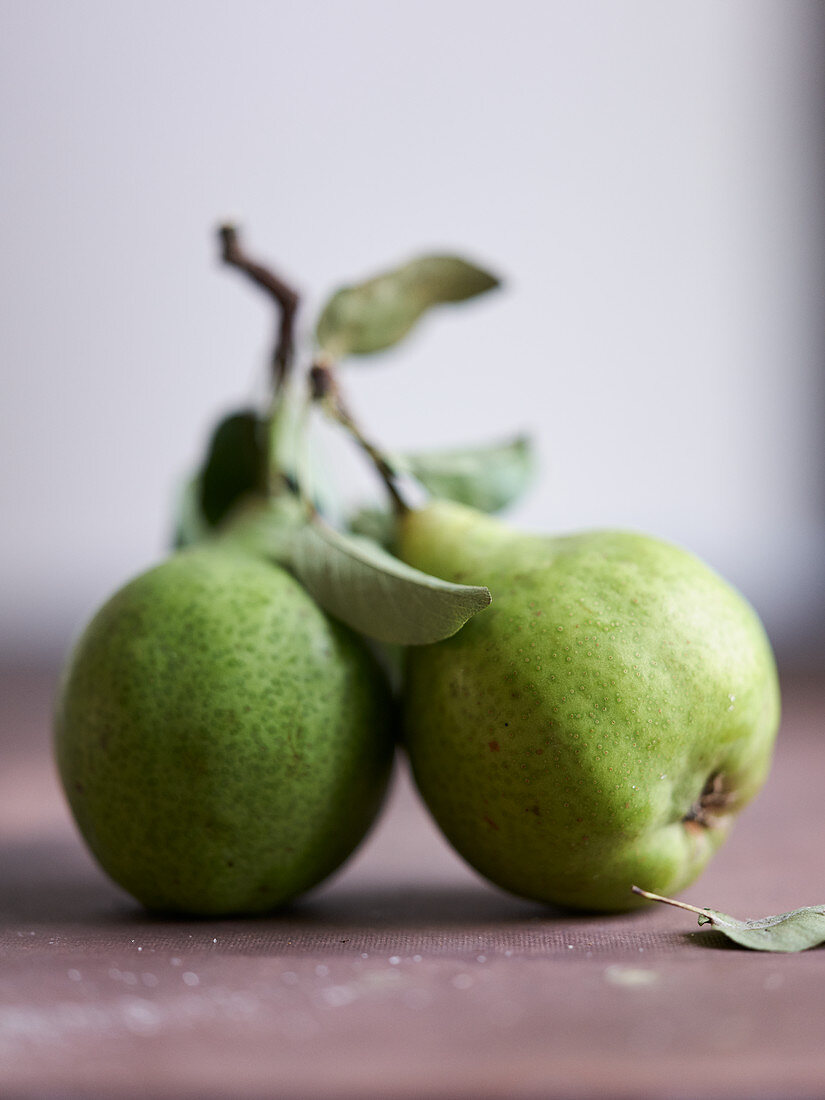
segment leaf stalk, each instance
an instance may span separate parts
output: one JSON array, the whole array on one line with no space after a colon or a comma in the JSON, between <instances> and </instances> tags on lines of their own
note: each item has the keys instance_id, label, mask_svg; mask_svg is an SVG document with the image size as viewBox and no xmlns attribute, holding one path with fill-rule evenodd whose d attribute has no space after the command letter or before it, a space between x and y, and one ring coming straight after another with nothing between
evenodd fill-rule
<instances>
[{"instance_id":1,"label":"leaf stalk","mask_svg":"<svg viewBox=\"0 0 825 1100\"><path fill-rule=\"evenodd\" d=\"M362 432L343 399L333 365L326 360L317 360L310 370L309 379L311 398L322 406L329 416L344 428L370 460L384 484L396 515L402 515L410 510L398 487L396 474L383 454Z\"/></svg>"},{"instance_id":2,"label":"leaf stalk","mask_svg":"<svg viewBox=\"0 0 825 1100\"><path fill-rule=\"evenodd\" d=\"M661 902L676 907L707 917L708 911L686 903L650 892L633 885L630 889L636 894L649 900Z\"/></svg>"}]
</instances>

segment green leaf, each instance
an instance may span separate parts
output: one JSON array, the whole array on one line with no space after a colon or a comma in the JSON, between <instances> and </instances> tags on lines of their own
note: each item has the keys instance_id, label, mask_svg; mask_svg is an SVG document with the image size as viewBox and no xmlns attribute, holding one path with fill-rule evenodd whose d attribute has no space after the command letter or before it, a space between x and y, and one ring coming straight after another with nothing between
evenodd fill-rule
<instances>
[{"instance_id":1,"label":"green leaf","mask_svg":"<svg viewBox=\"0 0 825 1100\"><path fill-rule=\"evenodd\" d=\"M282 388L277 396L268 427L269 433L268 445L270 470L280 472L293 484L297 483L306 445L306 405L297 386L288 382Z\"/></svg>"},{"instance_id":2,"label":"green leaf","mask_svg":"<svg viewBox=\"0 0 825 1100\"><path fill-rule=\"evenodd\" d=\"M361 283L338 290L325 305L316 327L316 339L322 351L337 359L349 354L360 355L370 354L394 345L404 337L428 309L439 304L463 301L495 288L499 283L497 278L480 268L456 256L443 255L419 257L400 267Z\"/></svg>"},{"instance_id":3,"label":"green leaf","mask_svg":"<svg viewBox=\"0 0 825 1100\"><path fill-rule=\"evenodd\" d=\"M338 514L338 495L328 476L328 466L320 459L315 441L310 437L305 396L299 386L283 386L269 422L252 410L240 410L224 416L212 431L201 470L190 478L179 494L174 513L174 546L176 550L200 541L214 533L246 498L260 503L266 496L264 451L268 449L268 464L274 488L284 481L293 489L300 482L316 508L323 514Z\"/></svg>"},{"instance_id":4,"label":"green leaf","mask_svg":"<svg viewBox=\"0 0 825 1100\"><path fill-rule=\"evenodd\" d=\"M248 497L232 514L215 535L225 543L231 544L249 554L266 558L286 568L291 568L293 544L297 535L309 521L306 503L295 493L285 488L276 497L257 499Z\"/></svg>"},{"instance_id":5,"label":"green leaf","mask_svg":"<svg viewBox=\"0 0 825 1100\"><path fill-rule=\"evenodd\" d=\"M348 523L348 528L351 533L371 540L385 549L390 550L395 538L395 523L392 513L378 508L362 508L353 515Z\"/></svg>"},{"instance_id":6,"label":"green leaf","mask_svg":"<svg viewBox=\"0 0 825 1100\"><path fill-rule=\"evenodd\" d=\"M752 949L779 952L797 952L825 942L825 906L812 906L795 910L784 914L742 921L714 910L707 910L706 915L699 915L699 925L710 924L725 933L728 937L741 945Z\"/></svg>"},{"instance_id":7,"label":"green leaf","mask_svg":"<svg viewBox=\"0 0 825 1100\"><path fill-rule=\"evenodd\" d=\"M271 420L269 446L270 451L269 466L274 482L278 473L285 478L292 489L299 487L302 493L323 516L338 517L342 511L341 493L321 449L321 442L313 432L312 409L306 393L305 380L301 378L300 382L290 381L282 387Z\"/></svg>"},{"instance_id":8,"label":"green leaf","mask_svg":"<svg viewBox=\"0 0 825 1100\"><path fill-rule=\"evenodd\" d=\"M206 460L198 480L200 512L210 528L217 527L240 499L247 494L264 492L263 431L260 417L253 410L242 410L225 416L214 429L208 448Z\"/></svg>"},{"instance_id":9,"label":"green leaf","mask_svg":"<svg viewBox=\"0 0 825 1100\"><path fill-rule=\"evenodd\" d=\"M174 510L174 526L172 543L174 550L179 550L203 540L211 534L211 530L206 523L200 509L201 486L199 477L195 476L188 479L179 491Z\"/></svg>"},{"instance_id":10,"label":"green leaf","mask_svg":"<svg viewBox=\"0 0 825 1100\"><path fill-rule=\"evenodd\" d=\"M791 953L817 946L825 942L825 905L805 907L782 914L755 919L741 920L709 908L702 909L676 900L656 895L633 886L632 891L650 900L661 902L696 913L699 925L711 925L742 946L756 950Z\"/></svg>"},{"instance_id":11,"label":"green leaf","mask_svg":"<svg viewBox=\"0 0 825 1100\"><path fill-rule=\"evenodd\" d=\"M434 496L455 501L485 512L497 512L522 495L534 474L534 456L530 442L524 435L503 443L473 448L413 453L390 457L391 463L398 472L412 475Z\"/></svg>"},{"instance_id":12,"label":"green leaf","mask_svg":"<svg viewBox=\"0 0 825 1100\"><path fill-rule=\"evenodd\" d=\"M406 565L369 540L340 533L317 518L298 531L292 542L291 565L293 571L321 607L361 633L382 642L400 645L428 644L448 637L457 632L471 616L489 605L491 598L487 588L454 584L430 576Z\"/></svg>"},{"instance_id":13,"label":"green leaf","mask_svg":"<svg viewBox=\"0 0 825 1100\"><path fill-rule=\"evenodd\" d=\"M224 416L213 429L201 469L189 478L180 490L174 509L173 547L180 550L210 537L241 499L250 495L263 496L263 423L253 410L241 410Z\"/></svg>"}]
</instances>

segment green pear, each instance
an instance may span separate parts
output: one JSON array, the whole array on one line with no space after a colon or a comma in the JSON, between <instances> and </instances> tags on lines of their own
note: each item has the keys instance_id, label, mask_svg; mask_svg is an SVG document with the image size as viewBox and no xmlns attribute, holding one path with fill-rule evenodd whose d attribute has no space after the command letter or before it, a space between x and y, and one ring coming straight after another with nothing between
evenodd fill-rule
<instances>
[{"instance_id":1,"label":"green pear","mask_svg":"<svg viewBox=\"0 0 825 1100\"><path fill-rule=\"evenodd\" d=\"M451 581L488 584L494 600L448 641L408 650L404 701L406 741L417 785L444 834L467 861L494 883L524 897L581 909L616 911L643 904L631 891L632 884L670 895L693 881L726 836L733 818L758 792L767 776L779 717L779 694L773 654L756 612L724 581L689 552L642 534L606 530L561 537L529 536L461 505L437 502L400 519L399 554L410 565Z\"/></svg>"},{"instance_id":2,"label":"green pear","mask_svg":"<svg viewBox=\"0 0 825 1100\"><path fill-rule=\"evenodd\" d=\"M106 603L80 637L64 673L56 714L56 752L59 772L77 824L100 864L116 882L151 909L205 915L266 912L309 889L338 867L364 836L383 799L393 751L389 693L376 662L355 633L326 617L290 573L227 542L215 541L181 552L130 582Z\"/></svg>"}]
</instances>

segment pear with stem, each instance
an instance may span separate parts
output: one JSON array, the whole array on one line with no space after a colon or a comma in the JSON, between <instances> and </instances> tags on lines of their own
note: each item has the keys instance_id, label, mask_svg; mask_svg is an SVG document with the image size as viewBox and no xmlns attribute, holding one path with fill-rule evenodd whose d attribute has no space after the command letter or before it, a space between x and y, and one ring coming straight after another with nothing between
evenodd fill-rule
<instances>
[{"instance_id":1,"label":"pear with stem","mask_svg":"<svg viewBox=\"0 0 825 1100\"><path fill-rule=\"evenodd\" d=\"M269 559L270 528L277 534L302 520L305 508L291 493L284 471L272 462L269 435L282 404L291 359L292 324L298 299L280 280L242 254L234 229L223 230L224 256L275 296L282 317L273 362L274 394L270 413L243 435L254 442L260 426L260 470L244 459L231 478L217 477L216 512L205 516L214 526L205 537L128 583L105 604L80 636L64 670L56 709L55 742L59 773L78 827L104 870L136 898L154 910L202 915L262 913L297 897L335 870L362 839L382 803L394 749L393 708L384 674L360 637L326 615L289 571Z\"/></svg>"},{"instance_id":2,"label":"pear with stem","mask_svg":"<svg viewBox=\"0 0 825 1100\"><path fill-rule=\"evenodd\" d=\"M430 485L446 487L456 497L411 509L400 490L397 467L356 427L326 360L313 371L316 394L376 465L391 498L395 550L404 564L450 583L487 586L493 601L449 638L407 648L402 695L406 745L419 789L446 836L467 861L492 881L519 895L580 909L621 910L642 902L630 886L640 880L659 893L673 893L693 881L719 846L736 816L759 791L767 775L779 719L779 690L771 647L754 609L717 574L685 550L640 533L606 530L550 538L523 534L461 501L490 499L496 508L503 498L474 490L465 460L452 466L442 454ZM416 316L421 300L438 300L441 279L431 282L429 299L417 284L429 267L416 269L413 290L407 268L338 293L323 314L317 335L322 348L366 354L405 331L396 318ZM484 287L477 274L462 287ZM520 470L510 449L507 469ZM432 476L432 462L418 468Z\"/></svg>"}]
</instances>

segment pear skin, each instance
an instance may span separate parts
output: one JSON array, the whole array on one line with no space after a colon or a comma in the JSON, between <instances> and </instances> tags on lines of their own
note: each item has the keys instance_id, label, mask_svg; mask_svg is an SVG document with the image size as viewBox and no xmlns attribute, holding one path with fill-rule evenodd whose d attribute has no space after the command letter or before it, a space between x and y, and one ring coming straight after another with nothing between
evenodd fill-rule
<instances>
[{"instance_id":1,"label":"pear skin","mask_svg":"<svg viewBox=\"0 0 825 1100\"><path fill-rule=\"evenodd\" d=\"M217 542L179 553L127 584L99 611L80 638L65 671L56 711L56 753L60 776L78 826L100 864L116 882L151 909L202 915L264 913L308 890L336 869L362 839L381 805L394 752L390 700L384 677L368 650L351 631L328 618L287 571Z\"/></svg>"},{"instance_id":2,"label":"pear skin","mask_svg":"<svg viewBox=\"0 0 825 1100\"><path fill-rule=\"evenodd\" d=\"M524 897L579 909L619 912L641 903L630 886L673 895L695 879L724 839L735 816L760 790L768 774L780 711L777 675L770 645L756 613L734 589L689 552L651 537L624 531L595 531L563 537L528 536L461 505L439 501L401 518L398 551L407 563L450 581L488 585L494 601L448 641L408 650L404 694L405 740L418 788L446 837L471 865L497 885Z\"/></svg>"}]
</instances>

